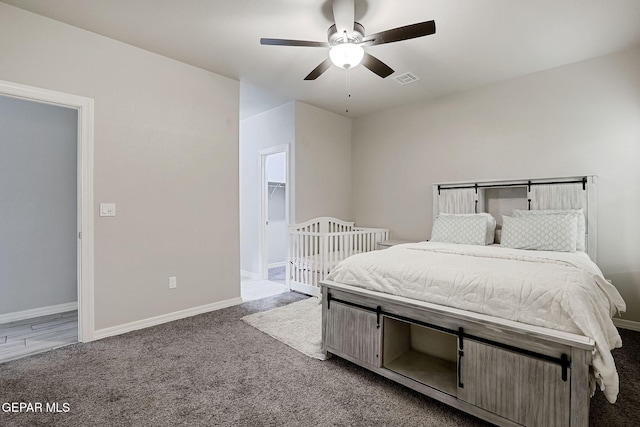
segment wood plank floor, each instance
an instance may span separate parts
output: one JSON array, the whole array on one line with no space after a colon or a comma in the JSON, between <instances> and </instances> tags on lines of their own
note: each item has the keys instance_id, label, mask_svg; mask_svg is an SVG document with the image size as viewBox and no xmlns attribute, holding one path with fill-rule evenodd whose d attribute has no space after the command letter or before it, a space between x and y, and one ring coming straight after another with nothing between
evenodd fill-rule
<instances>
[{"instance_id":1,"label":"wood plank floor","mask_svg":"<svg viewBox=\"0 0 640 427\"><path fill-rule=\"evenodd\" d=\"M0 363L49 350L78 342L78 319L77 310L58 314L44 316L4 324L0 324Z\"/></svg>"}]
</instances>

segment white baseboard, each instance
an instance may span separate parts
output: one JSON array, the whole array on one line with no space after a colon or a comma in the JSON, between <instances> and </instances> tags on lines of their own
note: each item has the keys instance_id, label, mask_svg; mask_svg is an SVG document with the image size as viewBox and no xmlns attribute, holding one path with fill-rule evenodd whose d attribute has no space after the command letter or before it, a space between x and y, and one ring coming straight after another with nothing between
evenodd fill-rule
<instances>
[{"instance_id":1,"label":"white baseboard","mask_svg":"<svg viewBox=\"0 0 640 427\"><path fill-rule=\"evenodd\" d=\"M640 322L633 321L627 320L626 319L614 318L613 321L615 326L619 328L631 330L640 332Z\"/></svg>"},{"instance_id":2,"label":"white baseboard","mask_svg":"<svg viewBox=\"0 0 640 427\"><path fill-rule=\"evenodd\" d=\"M241 277L243 278L247 278L251 280L261 280L260 274L241 269Z\"/></svg>"},{"instance_id":3,"label":"white baseboard","mask_svg":"<svg viewBox=\"0 0 640 427\"><path fill-rule=\"evenodd\" d=\"M78 309L78 302L71 302L67 303L49 306L26 310L18 312L8 313L0 315L0 324L14 322L27 319L66 312L76 310Z\"/></svg>"},{"instance_id":4,"label":"white baseboard","mask_svg":"<svg viewBox=\"0 0 640 427\"><path fill-rule=\"evenodd\" d=\"M96 340L129 332L189 317L196 315L218 310L243 303L240 297L205 305L195 307L167 314L116 326L102 329L95 331L94 336Z\"/></svg>"},{"instance_id":5,"label":"white baseboard","mask_svg":"<svg viewBox=\"0 0 640 427\"><path fill-rule=\"evenodd\" d=\"M281 262L273 263L268 264L268 269L274 268L281 267L286 265L286 261Z\"/></svg>"},{"instance_id":6,"label":"white baseboard","mask_svg":"<svg viewBox=\"0 0 640 427\"><path fill-rule=\"evenodd\" d=\"M302 283L291 280L290 283L290 290L306 294L311 296L320 297L321 293L321 288Z\"/></svg>"}]
</instances>

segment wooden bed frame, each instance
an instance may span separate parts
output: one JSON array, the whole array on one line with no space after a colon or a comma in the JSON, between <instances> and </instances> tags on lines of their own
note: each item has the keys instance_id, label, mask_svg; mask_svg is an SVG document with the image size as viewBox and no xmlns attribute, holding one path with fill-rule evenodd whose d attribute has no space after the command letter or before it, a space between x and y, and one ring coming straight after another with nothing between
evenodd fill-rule
<instances>
[{"instance_id":1,"label":"wooden bed frame","mask_svg":"<svg viewBox=\"0 0 640 427\"><path fill-rule=\"evenodd\" d=\"M587 426L590 400L589 371L594 341L587 337L524 324L517 322L341 284L325 280L322 284L322 334L324 351L341 357L451 406L498 425L507 426Z\"/></svg>"},{"instance_id":2,"label":"wooden bed frame","mask_svg":"<svg viewBox=\"0 0 640 427\"><path fill-rule=\"evenodd\" d=\"M588 426L590 394L589 378L594 342L591 338L430 303L368 290L325 280L322 284L322 334L324 351L346 359L449 405L498 425L555 426ZM434 218L438 215L439 193L446 188L474 188L477 212L488 211L495 216L510 214L513 208L525 208L531 202L529 192L534 182L563 185L569 182L580 182L584 191L580 207L584 209L587 223L587 252L595 263L597 246L595 176L584 176L531 180L468 182L433 185ZM519 200L513 198L513 191L518 191Z\"/></svg>"}]
</instances>

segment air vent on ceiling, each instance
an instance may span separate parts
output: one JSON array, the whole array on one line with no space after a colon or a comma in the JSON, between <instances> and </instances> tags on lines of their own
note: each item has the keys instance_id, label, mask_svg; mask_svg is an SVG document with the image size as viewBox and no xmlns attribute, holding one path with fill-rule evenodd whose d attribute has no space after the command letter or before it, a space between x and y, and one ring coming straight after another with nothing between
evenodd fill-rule
<instances>
[{"instance_id":1,"label":"air vent on ceiling","mask_svg":"<svg viewBox=\"0 0 640 427\"><path fill-rule=\"evenodd\" d=\"M404 85L420 80L420 78L416 76L416 75L409 72L408 72L395 77L395 79L399 84Z\"/></svg>"}]
</instances>

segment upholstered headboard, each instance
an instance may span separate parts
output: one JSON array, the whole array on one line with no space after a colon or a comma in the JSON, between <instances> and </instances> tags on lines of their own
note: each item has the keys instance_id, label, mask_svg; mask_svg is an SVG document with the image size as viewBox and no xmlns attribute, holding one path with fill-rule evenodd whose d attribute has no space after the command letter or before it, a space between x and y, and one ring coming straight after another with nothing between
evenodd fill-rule
<instances>
[{"instance_id":1,"label":"upholstered headboard","mask_svg":"<svg viewBox=\"0 0 640 427\"><path fill-rule=\"evenodd\" d=\"M498 228L501 224L501 215L511 215L514 209L583 209L586 221L585 249L590 258L595 262L597 258L597 229L596 184L597 178L594 174L576 177L544 178L513 180L503 180L445 183L433 184L433 218L437 217L439 213L464 213L487 212L493 215L498 222Z\"/></svg>"}]
</instances>

